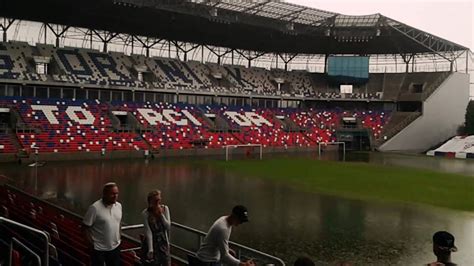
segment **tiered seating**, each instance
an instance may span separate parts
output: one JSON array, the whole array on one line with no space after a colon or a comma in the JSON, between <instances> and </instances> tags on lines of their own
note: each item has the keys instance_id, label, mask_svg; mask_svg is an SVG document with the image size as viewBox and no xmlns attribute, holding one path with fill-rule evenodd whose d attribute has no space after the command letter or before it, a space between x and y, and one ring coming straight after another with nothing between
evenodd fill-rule
<instances>
[{"instance_id":1,"label":"tiered seating","mask_svg":"<svg viewBox=\"0 0 474 266\"><path fill-rule=\"evenodd\" d=\"M339 99L347 99L360 100L377 99L381 99L383 95L383 93L382 92L370 93L357 93L343 94L336 92L317 92L314 96L321 99L334 99L332 100Z\"/></svg>"},{"instance_id":2,"label":"tiered seating","mask_svg":"<svg viewBox=\"0 0 474 266\"><path fill-rule=\"evenodd\" d=\"M285 114L299 126L304 130L306 130L306 135L309 139L315 143L324 142L332 142L336 140L335 132L340 120L340 118L336 112L324 111L316 111L311 109L306 111L295 109L289 110L280 110L281 114Z\"/></svg>"},{"instance_id":3,"label":"tiered seating","mask_svg":"<svg viewBox=\"0 0 474 266\"><path fill-rule=\"evenodd\" d=\"M290 109L253 109L249 107L223 106L207 106L199 107L187 104L112 102L112 106L97 101L23 99L19 98L9 98L0 101L1 106L17 109L26 128L33 129L30 133L17 132L17 136L22 146L28 150L37 147L40 152L92 152L126 150L213 148L220 148L227 145L246 144L261 144L265 147L310 146L320 142L331 142L336 140L335 132L341 125L342 117L356 117L358 126L370 129L375 139L379 138L385 125L390 117L389 113L369 111L315 110ZM141 126L140 132L114 132L110 116L112 111L127 111L133 115ZM16 149L6 136L0 135L0 152L15 153ZM214 125L205 115L213 114L219 124Z\"/></svg>"},{"instance_id":4,"label":"tiered seating","mask_svg":"<svg viewBox=\"0 0 474 266\"><path fill-rule=\"evenodd\" d=\"M142 136L154 149L186 149L198 147L205 148L219 148L227 145L240 144L230 133L222 133L212 132L209 126L201 116L201 112L194 106L185 104L149 103L128 103L116 102L112 104L116 110L127 111L132 113L143 126L145 128L151 129L151 132L144 132ZM143 114L138 111L138 109L146 109L151 110L161 115L166 110L176 112L179 116L174 116L174 120L182 122L175 123L163 117L164 123L157 123L151 124ZM183 111L189 112L195 120L193 121L184 115Z\"/></svg>"},{"instance_id":5,"label":"tiered seating","mask_svg":"<svg viewBox=\"0 0 474 266\"><path fill-rule=\"evenodd\" d=\"M108 107L98 101L85 101L63 100L59 101L51 100L29 100L12 100L17 106L23 120L29 126L38 128L39 133L17 133L18 139L25 148L38 147L40 152L53 152L102 151L103 148L108 151L119 150L140 150L147 149L146 145L138 135L134 133L119 133L113 132L110 120L107 114ZM93 123L85 122L77 122L70 118L66 111L70 107L82 108L92 114ZM44 112L39 110L33 110L31 105L48 105L57 107L58 110L53 112L55 118L58 123L51 123L51 117L48 118ZM80 121L84 121L88 118L82 112L72 112L77 116Z\"/></svg>"},{"instance_id":6,"label":"tiered seating","mask_svg":"<svg viewBox=\"0 0 474 266\"><path fill-rule=\"evenodd\" d=\"M284 84L283 88L281 94L288 96L302 96L311 97L315 95L314 89L312 85L311 78L308 72L304 71L294 71L288 72L283 70L277 69L272 69L271 73L273 80L278 79L283 80Z\"/></svg>"},{"instance_id":7,"label":"tiered seating","mask_svg":"<svg viewBox=\"0 0 474 266\"><path fill-rule=\"evenodd\" d=\"M286 71L278 69L269 70L258 68L247 68L242 66L220 65L213 63L203 64L195 61L187 62L166 58L150 58L140 55L127 56L118 52L103 53L96 50L73 48L56 48L51 45L37 44L35 48L21 42L0 43L0 79L7 79L41 81L51 80L64 83L147 88L152 87L173 90L183 90L191 92L201 92L251 95L313 97L327 99L378 99L395 100L402 94L420 93L420 90L433 90L432 86L437 86L447 74L446 72L428 73L411 73L371 74L368 83L355 88L351 95L340 95L338 87L330 86L326 75L322 73L312 73L300 70L296 71ZM34 56L45 56L53 59L48 67L49 75L40 75L35 73ZM144 82L138 81L135 66L146 66L153 75ZM278 83L282 84L278 91Z\"/></svg>"},{"instance_id":8,"label":"tiered seating","mask_svg":"<svg viewBox=\"0 0 474 266\"><path fill-rule=\"evenodd\" d=\"M209 68L211 75L218 75L222 77L221 82L222 83L223 83L221 87L216 90L218 92L225 93L225 92L229 93L242 94L251 94L251 90L247 90L246 91L245 86L243 86L235 75L230 75L227 69L223 66L216 64L212 63L208 63L205 65ZM248 88L250 88L251 89L249 85Z\"/></svg>"},{"instance_id":9,"label":"tiered seating","mask_svg":"<svg viewBox=\"0 0 474 266\"><path fill-rule=\"evenodd\" d=\"M110 85L132 87L144 87L143 83L137 81L132 76L124 61L125 55L118 56L116 52L113 56L107 53L102 53L95 50L91 50L72 48L60 48L52 51L52 57L62 73L53 75L53 80L60 82L65 82L77 84ZM51 52L51 47L41 46L40 51L46 54Z\"/></svg>"},{"instance_id":10,"label":"tiered seating","mask_svg":"<svg viewBox=\"0 0 474 266\"><path fill-rule=\"evenodd\" d=\"M436 73L430 72L419 72L415 73L411 73L407 74L406 75L401 86L401 91L405 93L418 93L424 91L429 88L433 85L440 81L440 78L447 77L446 72L440 72ZM416 84L421 85L422 89L423 90L418 92L411 87Z\"/></svg>"},{"instance_id":11,"label":"tiered seating","mask_svg":"<svg viewBox=\"0 0 474 266\"><path fill-rule=\"evenodd\" d=\"M229 80L233 83L233 85L244 90L248 91L252 91L256 86L252 84L252 83L245 79L243 72L243 68L236 66L227 65L222 68L226 71L226 75ZM254 81L257 83L259 82Z\"/></svg>"},{"instance_id":12,"label":"tiered seating","mask_svg":"<svg viewBox=\"0 0 474 266\"><path fill-rule=\"evenodd\" d=\"M373 111L361 112L360 111L356 113L356 117L360 117L361 121L363 127L366 128L370 129L372 133L374 138L377 139L381 137L381 134L384 127L388 122L390 118L390 113L386 112L375 112Z\"/></svg>"},{"instance_id":13,"label":"tiered seating","mask_svg":"<svg viewBox=\"0 0 474 266\"><path fill-rule=\"evenodd\" d=\"M125 74L127 78L123 81L127 81L131 83L128 86L134 86L142 88L147 86L144 82L141 82L136 79L132 77L131 71L134 67L134 65L130 57L129 57L122 53L116 52L109 52L110 55L115 62L117 62L117 67L118 71ZM127 84L126 83L123 85L127 86Z\"/></svg>"},{"instance_id":14,"label":"tiered seating","mask_svg":"<svg viewBox=\"0 0 474 266\"><path fill-rule=\"evenodd\" d=\"M34 70L34 66L29 66L26 60L32 60L33 54L31 48L27 43L17 42L8 42L6 43L0 43L0 79L12 79L21 80L42 81L46 81L47 77L43 75L36 74Z\"/></svg>"},{"instance_id":15,"label":"tiered seating","mask_svg":"<svg viewBox=\"0 0 474 266\"><path fill-rule=\"evenodd\" d=\"M382 91L383 90L384 78L386 74L380 73L370 73L369 75L369 79L366 85L367 91L367 93L375 94Z\"/></svg>"},{"instance_id":16,"label":"tiered seating","mask_svg":"<svg viewBox=\"0 0 474 266\"><path fill-rule=\"evenodd\" d=\"M228 71L229 75L235 76L238 81L240 77L240 82L243 86L244 89L252 91L252 93L257 94L270 96L271 95L277 95L277 89L275 85L271 81L271 77L270 72L260 68L246 68L239 66L232 66L234 67L227 66L226 68Z\"/></svg>"},{"instance_id":17,"label":"tiered seating","mask_svg":"<svg viewBox=\"0 0 474 266\"><path fill-rule=\"evenodd\" d=\"M214 87L217 85L212 82L211 76L210 69L208 68L203 64L199 62L195 61L190 61L186 62L182 62L182 64L186 66L186 64L202 83L205 87Z\"/></svg>"},{"instance_id":18,"label":"tiered seating","mask_svg":"<svg viewBox=\"0 0 474 266\"><path fill-rule=\"evenodd\" d=\"M209 87L204 83L200 79L187 64L181 62L177 60L162 58L151 58L137 57L137 61L142 62L154 73L157 78L157 82L155 82L156 87L163 87L167 89L176 89L192 91L198 91L205 90L209 91Z\"/></svg>"},{"instance_id":19,"label":"tiered seating","mask_svg":"<svg viewBox=\"0 0 474 266\"><path fill-rule=\"evenodd\" d=\"M405 73L391 73L385 75L383 83L384 84L383 89L383 99L386 100L396 100L399 96L401 89L402 84L404 79Z\"/></svg>"},{"instance_id":20,"label":"tiered seating","mask_svg":"<svg viewBox=\"0 0 474 266\"><path fill-rule=\"evenodd\" d=\"M238 108L239 107L216 106L206 106L205 108L208 113L212 113L220 116L226 119L234 132L232 134L243 144L260 144L264 147L275 147L298 146L309 146L315 143L308 140L301 132L285 132L283 129L283 125L275 119L274 112L268 109L257 109L255 110L248 107ZM228 111L235 112L242 116L246 116L245 112L251 112L256 114L267 120L259 125L252 123L249 124L248 121L241 121L244 123L238 123L229 115Z\"/></svg>"},{"instance_id":21,"label":"tiered seating","mask_svg":"<svg viewBox=\"0 0 474 266\"><path fill-rule=\"evenodd\" d=\"M335 130L341 126L341 119L344 117L353 117L358 120L363 128L369 129L375 139L378 139L381 135L384 125L389 122L390 114L386 112L362 111L343 111L339 110L327 111L310 110L306 111L296 109L292 111L287 111L283 110L282 114L288 113L286 114L299 126L307 131L307 136L312 140L316 142L331 142L336 141Z\"/></svg>"},{"instance_id":22,"label":"tiered seating","mask_svg":"<svg viewBox=\"0 0 474 266\"><path fill-rule=\"evenodd\" d=\"M58 254L56 265L60 264L65 265L89 265L90 260L88 246L81 227L81 221L79 217L64 212L48 203L44 202L26 194L4 186L0 186L0 202L2 209L8 213L8 218L19 222L45 231L50 234L52 244L56 247ZM122 265L134 265L139 258L132 252L122 253ZM138 245L131 242L126 239L122 239L121 249L132 247L136 247ZM23 242L35 244L35 238L28 238Z\"/></svg>"},{"instance_id":23,"label":"tiered seating","mask_svg":"<svg viewBox=\"0 0 474 266\"><path fill-rule=\"evenodd\" d=\"M16 153L17 151L17 149L12 142L11 138L8 134L0 133L0 154L4 153Z\"/></svg>"}]
</instances>

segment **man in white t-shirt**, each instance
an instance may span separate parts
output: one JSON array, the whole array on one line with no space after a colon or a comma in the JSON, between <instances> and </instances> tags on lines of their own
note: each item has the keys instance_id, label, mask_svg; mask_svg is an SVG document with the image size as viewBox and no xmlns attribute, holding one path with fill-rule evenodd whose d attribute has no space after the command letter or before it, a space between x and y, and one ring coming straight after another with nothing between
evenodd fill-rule
<instances>
[{"instance_id":1,"label":"man in white t-shirt","mask_svg":"<svg viewBox=\"0 0 474 266\"><path fill-rule=\"evenodd\" d=\"M83 224L85 228L85 234L91 248L91 265L104 266L104 262L106 266L117 266L121 264L119 247L121 242L121 230L122 208L121 204L117 202L119 191L118 186L114 183L108 183L103 186L103 193L102 198L93 203L88 209L83 219Z\"/></svg>"}]
</instances>

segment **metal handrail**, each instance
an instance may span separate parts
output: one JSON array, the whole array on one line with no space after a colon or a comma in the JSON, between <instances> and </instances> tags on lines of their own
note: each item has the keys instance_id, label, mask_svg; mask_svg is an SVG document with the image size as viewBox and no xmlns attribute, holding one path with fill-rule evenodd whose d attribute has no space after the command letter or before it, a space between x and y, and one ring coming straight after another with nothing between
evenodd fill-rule
<instances>
[{"instance_id":1,"label":"metal handrail","mask_svg":"<svg viewBox=\"0 0 474 266\"><path fill-rule=\"evenodd\" d=\"M30 254L34 256L38 263L38 266L41 266L41 259L39 255L33 251L28 247L20 241L14 237L12 237L10 245L10 259L9 264L10 266L12 265L13 245L16 244L20 246L30 253Z\"/></svg>"},{"instance_id":2,"label":"metal handrail","mask_svg":"<svg viewBox=\"0 0 474 266\"><path fill-rule=\"evenodd\" d=\"M264 258L270 262L274 262L271 264L285 266L285 263L279 258L271 255L243 245L230 241L229 240L229 244L234 247L238 248L239 260L242 253L249 253L253 255L259 256ZM199 237L199 246L202 240L206 235L206 233L196 229L174 222L172 222L172 227L184 230L193 234ZM122 226L122 230L127 230L143 228L145 226L142 224L137 224L133 225ZM171 246L179 250L189 254L195 255L195 253L191 251L181 247L171 244Z\"/></svg>"},{"instance_id":3,"label":"metal handrail","mask_svg":"<svg viewBox=\"0 0 474 266\"><path fill-rule=\"evenodd\" d=\"M47 266L49 265L49 245L50 245L48 236L45 232L28 226L6 218L0 216L0 223L3 222L5 222L19 227L33 232L38 234L45 238L45 250L44 261L44 265Z\"/></svg>"},{"instance_id":4,"label":"metal handrail","mask_svg":"<svg viewBox=\"0 0 474 266\"><path fill-rule=\"evenodd\" d=\"M285 263L279 258L242 245L233 242L229 242L230 245L239 248L239 255L241 254L240 250L256 255L260 256L274 262L275 265L285 266ZM176 228L185 230L198 235L199 239L199 246L202 240L206 233L174 222L172 222L172 226ZM54 207L58 209L67 214L82 220L81 216L59 206ZM134 229L139 229L145 226L142 224L135 225L126 225L122 226L122 231ZM195 253L173 244L170 244L172 247L185 252L189 254L193 254ZM47 241L47 246L50 244L49 239L46 233L33 228L31 228L34 231L39 233L43 235ZM5 186L20 193L32 196L10 185L6 184ZM122 236L127 238L128 240L135 241L139 243L139 241L124 233L122 233ZM0 222L3 220L7 222L12 222L17 225L17 223L8 219L0 217ZM174 256L171 256L175 259L184 262L182 259ZM51 204L45 201L40 199L36 199L37 200L49 204ZM47 251L47 258L49 258L49 249L45 250ZM30 227L19 224L19 226L30 228ZM126 248L122 252L127 252ZM46 260L47 263L50 261ZM47 266L48 264L44 264Z\"/></svg>"}]
</instances>

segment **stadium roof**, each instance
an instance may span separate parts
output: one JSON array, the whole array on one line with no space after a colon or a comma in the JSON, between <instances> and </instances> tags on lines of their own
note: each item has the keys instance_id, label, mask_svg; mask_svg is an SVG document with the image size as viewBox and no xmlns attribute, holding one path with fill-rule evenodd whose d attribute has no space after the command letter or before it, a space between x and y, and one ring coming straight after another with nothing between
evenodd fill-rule
<instances>
[{"instance_id":1,"label":"stadium roof","mask_svg":"<svg viewBox=\"0 0 474 266\"><path fill-rule=\"evenodd\" d=\"M447 54L469 49L379 14L360 16L349 16L278 1L263 0L257 1L233 0L87 0L75 1L53 0L0 0L0 16L11 18L57 24L164 39L231 48L264 52L310 54L407 54L428 53Z\"/></svg>"}]
</instances>

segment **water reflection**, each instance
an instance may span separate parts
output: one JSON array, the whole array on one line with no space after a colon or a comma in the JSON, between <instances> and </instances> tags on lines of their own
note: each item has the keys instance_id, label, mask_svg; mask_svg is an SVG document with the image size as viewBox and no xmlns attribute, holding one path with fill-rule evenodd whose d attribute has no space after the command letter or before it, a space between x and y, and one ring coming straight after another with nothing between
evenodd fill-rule
<instances>
[{"instance_id":1,"label":"water reflection","mask_svg":"<svg viewBox=\"0 0 474 266\"><path fill-rule=\"evenodd\" d=\"M236 241L278 256L291 263L299 256L308 255L322 264L331 264L344 260L361 265L420 265L434 260L431 250L431 235L437 230L446 230L454 233L459 251L452 258L461 265L474 265L474 260L470 253L474 248L474 214L415 205L382 203L343 199L335 197L303 192L277 182L240 176L224 171L217 171L209 164L196 164L184 158L162 161L107 161L65 162L49 163L38 170L38 194L82 214L87 206L99 197L102 184L111 180L117 182L121 190L120 199L124 208L124 220L128 223L141 223L139 213L145 206L145 195L153 188L161 188L166 203L170 206L172 219L177 222L206 231L216 218L227 213L234 204L244 204L249 208L251 222L235 229L232 238ZM366 153L366 158L375 163L395 165L407 165L444 170L448 169L458 172L468 171L473 164L462 164L455 160L442 160L430 158L395 155L375 156ZM31 168L14 165L1 165L0 172L14 179L20 187L30 190L34 189L34 174Z\"/></svg>"}]
</instances>

